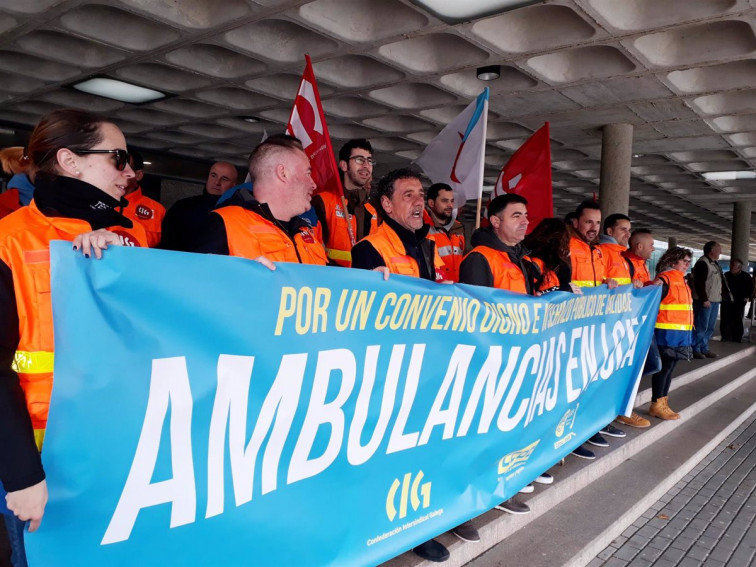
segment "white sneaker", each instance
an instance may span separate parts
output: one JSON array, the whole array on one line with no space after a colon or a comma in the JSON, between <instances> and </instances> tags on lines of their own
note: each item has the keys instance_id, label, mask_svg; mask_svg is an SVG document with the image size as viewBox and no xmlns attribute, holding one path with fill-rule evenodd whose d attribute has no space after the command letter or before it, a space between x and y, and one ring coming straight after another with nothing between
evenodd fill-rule
<instances>
[{"instance_id":1,"label":"white sneaker","mask_svg":"<svg viewBox=\"0 0 756 567\"><path fill-rule=\"evenodd\" d=\"M544 473L540 475L534 480L537 483L547 485L553 484L554 480L553 476L548 473Z\"/></svg>"},{"instance_id":2,"label":"white sneaker","mask_svg":"<svg viewBox=\"0 0 756 567\"><path fill-rule=\"evenodd\" d=\"M534 492L534 485L531 483L520 489L519 492L524 494L528 494Z\"/></svg>"}]
</instances>

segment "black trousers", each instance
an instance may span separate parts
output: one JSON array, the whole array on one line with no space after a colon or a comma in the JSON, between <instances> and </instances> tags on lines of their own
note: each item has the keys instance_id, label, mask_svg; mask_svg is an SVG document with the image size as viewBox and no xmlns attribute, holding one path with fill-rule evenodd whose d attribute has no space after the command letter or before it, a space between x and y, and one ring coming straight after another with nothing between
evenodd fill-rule
<instances>
[{"instance_id":1,"label":"black trousers","mask_svg":"<svg viewBox=\"0 0 756 567\"><path fill-rule=\"evenodd\" d=\"M746 300L737 300L732 302L722 302L720 314L720 330L723 341L741 342L744 332L743 318Z\"/></svg>"},{"instance_id":2,"label":"black trousers","mask_svg":"<svg viewBox=\"0 0 756 567\"><path fill-rule=\"evenodd\" d=\"M668 396L670 386L673 372L677 364L678 360L667 357L662 354L661 356L662 366L660 371L652 376L652 402L656 402L660 398Z\"/></svg>"}]
</instances>

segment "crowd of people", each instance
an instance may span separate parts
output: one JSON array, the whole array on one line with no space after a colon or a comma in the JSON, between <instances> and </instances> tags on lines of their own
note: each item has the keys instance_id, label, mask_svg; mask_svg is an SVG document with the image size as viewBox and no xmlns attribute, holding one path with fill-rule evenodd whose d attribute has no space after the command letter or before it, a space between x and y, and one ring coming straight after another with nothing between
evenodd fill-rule
<instances>
[{"instance_id":1,"label":"crowd of people","mask_svg":"<svg viewBox=\"0 0 756 567\"><path fill-rule=\"evenodd\" d=\"M238 172L232 163L218 162L212 166L202 195L179 200L168 210L142 193L143 160L137 151L130 150L119 127L102 117L78 110L59 110L42 117L25 148L2 151L3 169L15 175L0 202L0 328L0 480L7 494L4 518L12 544L14 565L24 565L23 528L38 529L48 496L41 456L52 384L53 338L48 249L50 240L70 240L74 250L99 258L110 245L151 246L186 252L207 253L246 257L274 270L277 261L372 270L435 281L491 287L521 294L580 293L583 287L661 285L662 299L655 330L655 345L661 362L652 375L652 402L647 414L663 420L680 418L668 404L670 383L677 361L717 356L708 348L720 303L725 300L722 339L739 341L743 335L742 315L754 285L736 259L726 277L716 261L722 247L710 241L693 269L692 290L685 277L692 259L691 250L674 246L664 253L652 277L647 264L655 248L650 230L633 228L629 216L615 213L603 220L598 203L584 200L566 219L546 218L528 232L528 202L521 196L509 193L492 199L487 207L487 226L473 232L468 245L463 225L457 220L453 189L441 182L424 189L422 177L412 169L396 169L374 181L373 149L367 140L351 140L342 147L337 158L346 197L316 192L309 161L296 137L272 135L253 150L247 163L250 182L237 186ZM432 539L414 549L422 558L439 562L449 557L448 549ZM594 447L608 447L606 437L625 437L624 431L609 422L586 442ZM651 421L635 412L615 418L617 423L639 428L650 427ZM473 522L466 522L451 531L466 542L480 540ZM528 506L514 498L496 507L512 514L529 513ZM595 451L581 445L572 454L583 459L595 459ZM549 485L554 478L545 472L532 481ZM530 483L522 492L534 490Z\"/></svg>"}]
</instances>

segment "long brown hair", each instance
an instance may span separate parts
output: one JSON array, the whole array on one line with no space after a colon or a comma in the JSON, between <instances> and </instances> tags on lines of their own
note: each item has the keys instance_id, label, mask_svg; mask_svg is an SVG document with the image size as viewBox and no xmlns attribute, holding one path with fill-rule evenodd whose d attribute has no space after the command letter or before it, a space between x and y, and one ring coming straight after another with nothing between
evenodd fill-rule
<instances>
[{"instance_id":1,"label":"long brown hair","mask_svg":"<svg viewBox=\"0 0 756 567\"><path fill-rule=\"evenodd\" d=\"M679 247L674 247L667 250L662 256L657 264L656 269L657 275L668 269L673 267L678 261L683 260L688 257L692 259L693 254L690 249Z\"/></svg>"},{"instance_id":2,"label":"long brown hair","mask_svg":"<svg viewBox=\"0 0 756 567\"><path fill-rule=\"evenodd\" d=\"M564 221L558 218L546 218L541 221L530 234L526 236L523 242L524 246L531 251L529 255L543 261L546 270L556 270L561 262L569 263L569 234Z\"/></svg>"},{"instance_id":3,"label":"long brown hair","mask_svg":"<svg viewBox=\"0 0 756 567\"><path fill-rule=\"evenodd\" d=\"M105 117L86 111L71 109L63 109L51 112L43 116L33 131L27 147L27 155L40 174L51 176L57 176L57 151L63 148L69 148L73 151L91 149L102 140L102 132L100 127L104 123L111 123Z\"/></svg>"}]
</instances>

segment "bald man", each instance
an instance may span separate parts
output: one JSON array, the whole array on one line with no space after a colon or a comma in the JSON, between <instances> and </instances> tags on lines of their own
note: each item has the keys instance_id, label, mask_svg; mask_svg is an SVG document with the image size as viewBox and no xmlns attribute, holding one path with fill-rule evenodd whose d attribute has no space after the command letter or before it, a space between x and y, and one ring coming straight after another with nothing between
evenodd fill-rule
<instances>
[{"instance_id":1,"label":"bald man","mask_svg":"<svg viewBox=\"0 0 756 567\"><path fill-rule=\"evenodd\" d=\"M286 135L276 135L268 138L254 149L248 161L249 174L253 185L253 189L240 189L230 198L217 207L209 216L201 232L200 241L195 251L200 252L238 256L259 261L272 269L276 262L287 262L322 265L327 263L325 248L315 235L311 226L299 216L311 209L311 198L316 185L311 176L311 165L298 139Z\"/></svg>"},{"instance_id":2,"label":"bald man","mask_svg":"<svg viewBox=\"0 0 756 567\"><path fill-rule=\"evenodd\" d=\"M195 239L199 229L204 223L208 215L216 205L220 196L237 183L238 171L233 164L220 161L213 164L211 168L202 194L177 201L167 212L163 221L163 232L160 247L166 249L182 251L192 251L198 244Z\"/></svg>"}]
</instances>

